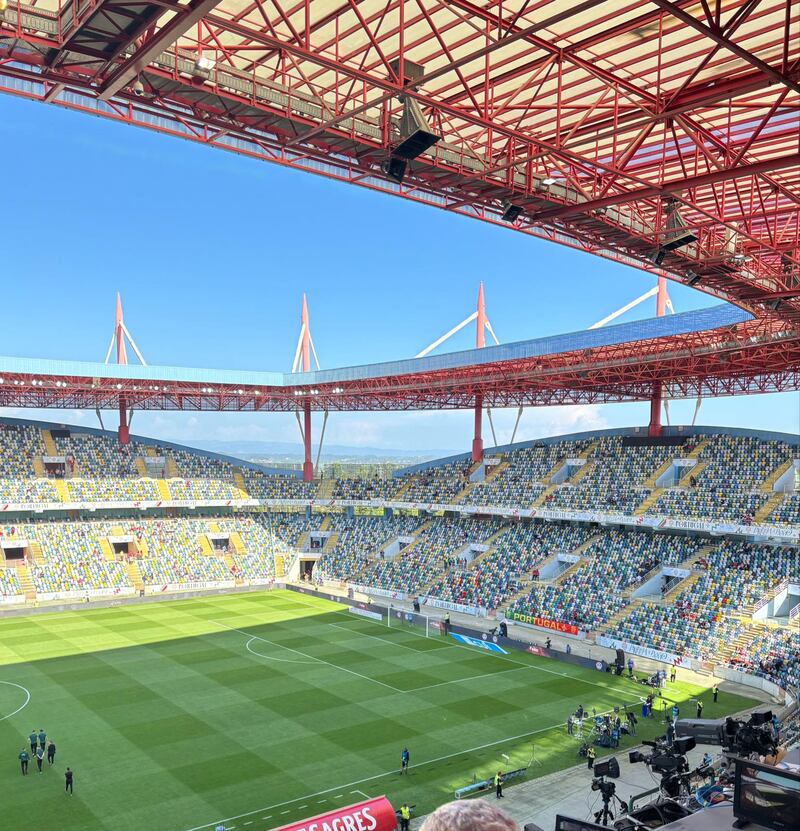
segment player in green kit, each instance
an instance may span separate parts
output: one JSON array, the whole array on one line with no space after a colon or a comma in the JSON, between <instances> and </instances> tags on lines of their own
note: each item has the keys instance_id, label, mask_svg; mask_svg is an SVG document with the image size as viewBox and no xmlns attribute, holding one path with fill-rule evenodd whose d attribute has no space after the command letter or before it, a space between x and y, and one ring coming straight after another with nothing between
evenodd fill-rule
<instances>
[{"instance_id":1,"label":"player in green kit","mask_svg":"<svg viewBox=\"0 0 800 831\"><path fill-rule=\"evenodd\" d=\"M29 761L30 759L29 753L23 748L18 757L20 761L22 775L24 776L27 775Z\"/></svg>"},{"instance_id":2,"label":"player in green kit","mask_svg":"<svg viewBox=\"0 0 800 831\"><path fill-rule=\"evenodd\" d=\"M31 752L31 755L35 755L36 749L38 745L38 735L34 729L29 736L29 740Z\"/></svg>"},{"instance_id":3,"label":"player in green kit","mask_svg":"<svg viewBox=\"0 0 800 831\"><path fill-rule=\"evenodd\" d=\"M41 728L38 734L38 743L41 748L44 749L46 748L46 732Z\"/></svg>"}]
</instances>

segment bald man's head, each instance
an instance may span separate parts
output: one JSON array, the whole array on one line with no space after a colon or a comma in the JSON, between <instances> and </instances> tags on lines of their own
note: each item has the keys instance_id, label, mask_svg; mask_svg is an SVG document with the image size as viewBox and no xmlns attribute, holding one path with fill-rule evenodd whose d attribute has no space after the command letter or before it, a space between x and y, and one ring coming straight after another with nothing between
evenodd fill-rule
<instances>
[{"instance_id":1,"label":"bald man's head","mask_svg":"<svg viewBox=\"0 0 800 831\"><path fill-rule=\"evenodd\" d=\"M519 827L507 814L491 803L482 799L449 802L427 816L419 831L519 831Z\"/></svg>"}]
</instances>

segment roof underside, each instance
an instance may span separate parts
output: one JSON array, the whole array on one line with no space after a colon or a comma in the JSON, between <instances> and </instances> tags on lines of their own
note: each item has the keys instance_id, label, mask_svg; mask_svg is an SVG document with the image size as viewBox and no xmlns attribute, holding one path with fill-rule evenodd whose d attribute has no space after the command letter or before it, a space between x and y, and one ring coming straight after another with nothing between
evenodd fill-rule
<instances>
[{"instance_id":1,"label":"roof underside","mask_svg":"<svg viewBox=\"0 0 800 831\"><path fill-rule=\"evenodd\" d=\"M499 222L505 199L524 209L513 228L651 270L653 253L668 240L672 213L698 240L665 254L662 266L669 276L793 325L800 319L800 4L787 0L502 0L208 0L143 2L38 0L32 7L9 4L0 38L0 89L87 111L399 195L487 221ZM380 167L400 141L401 94L417 100L439 141L411 163L402 185L386 181Z\"/></svg>"}]
</instances>

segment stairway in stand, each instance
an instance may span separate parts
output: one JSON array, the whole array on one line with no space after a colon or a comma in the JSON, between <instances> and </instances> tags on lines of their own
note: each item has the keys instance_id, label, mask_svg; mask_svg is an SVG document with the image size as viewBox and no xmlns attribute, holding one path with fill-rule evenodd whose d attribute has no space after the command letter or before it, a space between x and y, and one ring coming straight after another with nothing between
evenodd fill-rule
<instances>
[{"instance_id":1,"label":"stairway in stand","mask_svg":"<svg viewBox=\"0 0 800 831\"><path fill-rule=\"evenodd\" d=\"M40 543L35 541L29 543L29 549L31 557L34 563L41 565L46 561Z\"/></svg>"},{"instance_id":2,"label":"stairway in stand","mask_svg":"<svg viewBox=\"0 0 800 831\"><path fill-rule=\"evenodd\" d=\"M244 480L243 473L240 468L235 468L233 472L233 477L235 486L240 493L240 498L244 499L248 499L250 498L246 488L246 484Z\"/></svg>"},{"instance_id":3,"label":"stairway in stand","mask_svg":"<svg viewBox=\"0 0 800 831\"><path fill-rule=\"evenodd\" d=\"M332 478L326 478L328 479L323 479L318 482L316 497L320 499L332 499L336 483L336 480Z\"/></svg>"},{"instance_id":4,"label":"stairway in stand","mask_svg":"<svg viewBox=\"0 0 800 831\"><path fill-rule=\"evenodd\" d=\"M157 479L156 482L159 492L160 497L162 501L170 501L172 498L169 488L168 483L165 479Z\"/></svg>"},{"instance_id":5,"label":"stairway in stand","mask_svg":"<svg viewBox=\"0 0 800 831\"><path fill-rule=\"evenodd\" d=\"M339 531L332 531L326 540L322 548L322 553L327 554L333 551L338 542L339 536Z\"/></svg>"},{"instance_id":6,"label":"stairway in stand","mask_svg":"<svg viewBox=\"0 0 800 831\"><path fill-rule=\"evenodd\" d=\"M665 490L662 488L654 488L648 495L636 508L633 515L644 515L658 500Z\"/></svg>"},{"instance_id":7,"label":"stairway in stand","mask_svg":"<svg viewBox=\"0 0 800 831\"><path fill-rule=\"evenodd\" d=\"M693 458L698 459L700 455L705 448L709 442L709 438L702 438L702 440L695 446L693 450L686 455L686 458Z\"/></svg>"},{"instance_id":8,"label":"stairway in stand","mask_svg":"<svg viewBox=\"0 0 800 831\"><path fill-rule=\"evenodd\" d=\"M753 518L754 523L758 524L765 522L770 515L777 510L781 503L788 494L778 491L772 493L764 504L758 509Z\"/></svg>"},{"instance_id":9,"label":"stairway in stand","mask_svg":"<svg viewBox=\"0 0 800 831\"><path fill-rule=\"evenodd\" d=\"M66 481L64 479L58 478L53 480L58 494L61 501L66 503L70 502L70 498Z\"/></svg>"},{"instance_id":10,"label":"stairway in stand","mask_svg":"<svg viewBox=\"0 0 800 831\"><path fill-rule=\"evenodd\" d=\"M129 580L131 584L137 592L142 590L144 588L144 584L138 562L134 560L128 562L126 565L126 569Z\"/></svg>"},{"instance_id":11,"label":"stairway in stand","mask_svg":"<svg viewBox=\"0 0 800 831\"><path fill-rule=\"evenodd\" d=\"M49 429L44 429L40 432L42 433L42 438L45 449L45 455L50 456L55 456L59 455L52 435Z\"/></svg>"},{"instance_id":12,"label":"stairway in stand","mask_svg":"<svg viewBox=\"0 0 800 831\"><path fill-rule=\"evenodd\" d=\"M26 600L35 600L36 596L36 591L28 567L24 565L19 565L16 569L16 573Z\"/></svg>"}]
</instances>

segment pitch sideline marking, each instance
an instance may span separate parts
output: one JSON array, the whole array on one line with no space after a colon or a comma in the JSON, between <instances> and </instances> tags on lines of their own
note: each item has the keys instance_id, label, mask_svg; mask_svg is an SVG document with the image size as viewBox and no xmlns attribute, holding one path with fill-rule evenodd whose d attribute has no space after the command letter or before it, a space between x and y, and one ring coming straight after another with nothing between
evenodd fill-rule
<instances>
[{"instance_id":1,"label":"pitch sideline marking","mask_svg":"<svg viewBox=\"0 0 800 831\"><path fill-rule=\"evenodd\" d=\"M27 706L31 699L31 693L27 688L14 682L6 681L0 681L0 684L2 684L18 688L24 692L26 696L26 699L23 704L10 714L0 717L0 721L6 720L17 714Z\"/></svg>"},{"instance_id":2,"label":"pitch sideline marking","mask_svg":"<svg viewBox=\"0 0 800 831\"><path fill-rule=\"evenodd\" d=\"M387 771L342 785L335 786L318 792L282 802L237 815L217 820L185 830L188 831L199 831L223 823L247 817L265 810L271 810L314 798L334 791L377 780L392 775L398 775L397 767ZM471 753L501 744L522 739L557 729L563 726L563 721L557 724L498 740L474 747L458 751L419 763L409 765L409 769L422 767L440 762L454 757ZM283 814L290 812L286 810Z\"/></svg>"},{"instance_id":3,"label":"pitch sideline marking","mask_svg":"<svg viewBox=\"0 0 800 831\"><path fill-rule=\"evenodd\" d=\"M256 639L313 660L330 667L347 673L368 681L382 686L395 692L405 692L400 689L376 679L366 676L354 671L301 651L290 648L237 628L228 626L228 625L212 619L208 621L231 631L235 631L252 639Z\"/></svg>"}]
</instances>

